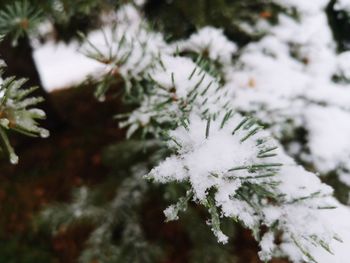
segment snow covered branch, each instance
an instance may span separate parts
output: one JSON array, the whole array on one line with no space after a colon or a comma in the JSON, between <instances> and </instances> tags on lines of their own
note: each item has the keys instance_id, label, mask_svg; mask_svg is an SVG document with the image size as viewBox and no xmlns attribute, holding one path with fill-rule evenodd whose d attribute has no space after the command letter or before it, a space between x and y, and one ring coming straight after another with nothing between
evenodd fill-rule
<instances>
[{"instance_id":1,"label":"snow covered branch","mask_svg":"<svg viewBox=\"0 0 350 263\"><path fill-rule=\"evenodd\" d=\"M38 126L37 120L44 119L46 114L42 110L32 107L43 100L39 97L28 97L36 88L34 87L23 90L22 85L27 81L23 79L16 80L15 77L9 77L1 80L1 71L0 74L0 139L2 146L1 150L5 151L8 155L11 163L16 164L18 161L18 157L15 153L11 145L7 135L8 131L11 130L21 133L28 136L39 136L45 138L49 136L49 131ZM5 65L2 61L0 67L0 71Z\"/></svg>"},{"instance_id":2,"label":"snow covered branch","mask_svg":"<svg viewBox=\"0 0 350 263\"><path fill-rule=\"evenodd\" d=\"M240 49L224 35L222 30L206 26L187 39L167 44L162 35L151 30L133 6L127 5L117 14L132 29L126 30L123 23L112 30L100 47L95 44L90 44L95 51L88 55L107 65L107 75L117 72L126 84L125 92L131 94L130 89L139 89L133 101L136 105L133 111L122 116L121 127L128 127L128 138L140 129L144 138L151 136L165 140L172 154L152 170L146 177L160 183L177 182L187 186L187 194L164 211L168 221L178 219L179 212L185 211L188 202L192 201L206 207L210 218L208 222L219 242L225 243L229 238L221 231L220 220L224 217L235 219L251 230L261 246L259 255L262 260L269 260L273 257L287 257L294 262L325 262L342 258L350 236L341 237L338 225L330 222L336 210L349 220L350 214L333 196L333 188L321 182L316 173L308 172L288 155L297 156L305 163L311 162L315 171L325 173L339 169L346 173L350 147L344 146L345 136L348 132L349 96L344 90L344 83L334 83L334 75L345 75L347 64L342 56L335 53L330 32L320 29L325 28L325 1L310 2L275 0L280 6L298 11L298 19L281 13L278 25L264 25L265 36ZM306 150L296 135L298 129L306 129ZM290 142L285 148L274 138ZM343 143L333 143L337 135ZM328 147L319 146L333 144L331 154ZM336 118L327 115L330 110ZM269 129L264 130L259 122Z\"/></svg>"}]
</instances>

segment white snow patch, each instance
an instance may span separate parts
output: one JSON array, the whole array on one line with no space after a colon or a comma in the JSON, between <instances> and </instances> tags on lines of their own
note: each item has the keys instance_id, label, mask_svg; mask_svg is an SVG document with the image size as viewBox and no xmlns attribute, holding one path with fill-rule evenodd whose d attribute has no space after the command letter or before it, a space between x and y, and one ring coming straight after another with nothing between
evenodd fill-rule
<instances>
[{"instance_id":1,"label":"white snow patch","mask_svg":"<svg viewBox=\"0 0 350 263\"><path fill-rule=\"evenodd\" d=\"M34 57L44 88L49 91L67 87L78 84L84 80L88 75L93 74L103 69L103 67L100 63L88 58L78 51L79 47L77 43L71 43L69 44L49 42L37 48L34 52ZM100 37L102 37L101 33Z\"/></svg>"}]
</instances>

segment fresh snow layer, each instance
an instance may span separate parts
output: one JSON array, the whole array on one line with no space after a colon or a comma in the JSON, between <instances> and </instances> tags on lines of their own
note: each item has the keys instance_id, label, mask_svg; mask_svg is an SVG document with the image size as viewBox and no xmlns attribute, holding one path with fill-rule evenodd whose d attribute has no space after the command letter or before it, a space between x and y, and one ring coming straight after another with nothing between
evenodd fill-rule
<instances>
[{"instance_id":1,"label":"fresh snow layer","mask_svg":"<svg viewBox=\"0 0 350 263\"><path fill-rule=\"evenodd\" d=\"M278 138L285 136L286 128L295 128L302 127L307 129L309 157L318 171L326 173L346 162L348 156L347 145L348 125L350 98L346 84L334 83L332 79L334 74L343 73L349 68L345 54L337 54L324 10L328 1L275 1L298 10L301 16L299 22L286 15L280 15L280 23L270 28L268 34L260 40L241 49L237 64L231 64L227 57L232 55L236 47L228 43L220 30L206 28L189 38L171 45L183 51L207 52L211 59L220 63L223 67L226 96L233 94L230 106L245 112L252 112L261 120L271 125L270 131ZM215 198L216 205L221 208L222 216L238 218L248 227L253 229L261 222L270 227L279 219L278 229L283 231L282 243L276 246L271 233L267 232L262 238L260 257L268 260L273 251L286 255L295 262L308 261L297 246L304 248L319 262L324 263L334 262L347 263L350 256L349 246L350 238L350 210L331 197L332 188L321 183L320 179L297 164L281 149L277 161L284 164L275 179L280 182L276 191L284 195L286 203L280 206L266 204L260 207L262 213L256 213L247 203L232 197L241 186L241 180L249 176L244 169L231 173L229 168L248 165L256 162L257 153L250 140L241 145L238 134L232 135L232 127L238 123L232 120L227 123L228 129L220 129L217 122L211 123L208 138L204 135L209 123L197 116L203 114L193 106L190 120L189 127L180 127L169 134L173 138L169 143L178 153L169 157L151 172L150 176L160 182L177 181L189 183L194 191L194 201L204 202L210 189L216 189ZM129 134L138 128L150 126L150 118L164 124L171 119L175 121L179 111L177 104L178 99L187 98L195 82L191 80L192 64L190 60L159 50L160 65L148 68L143 74L150 76L157 85L154 94L143 101L140 107L133 112L126 123L129 127ZM154 110L154 106L160 104L162 98L173 98L162 111ZM217 100L207 100L203 104L210 109L220 106ZM212 227L219 241L224 242L228 239L221 231ZM177 219L176 209L172 206L165 211L170 218ZM211 77L203 74L203 81L198 84L199 90ZM318 244L329 244L330 249L334 254L329 253ZM268 183L271 178L248 179ZM209 40L213 35L218 42L214 47ZM327 145L332 144L336 135L339 140L327 149ZM243 177L235 180L226 179L233 176ZM218 50L217 47L224 47L228 50ZM319 127L323 124L331 126L326 128ZM294 149L302 149L294 143ZM129 60L122 67L128 67ZM334 205L335 209L325 209ZM196 100L203 99L199 95Z\"/></svg>"},{"instance_id":2,"label":"fresh snow layer","mask_svg":"<svg viewBox=\"0 0 350 263\"><path fill-rule=\"evenodd\" d=\"M341 172L341 179L345 184L350 181L346 176L350 177L350 142L349 138L350 108L350 90L349 75L350 65L349 52L337 53L336 45L329 27L325 10L328 1L319 0L315 1L304 1L274 0L289 8L295 8L299 13L300 17L298 21L293 18L283 14L279 14L279 23L269 29L267 35L257 42L251 43L241 50L241 54L236 65L226 66L225 71L226 86L234 92L234 106L241 111L253 113L264 122L271 125L270 129L277 138L289 137L295 129L301 128L306 130L307 144L298 148L303 152L292 152L311 164L323 175L333 171ZM334 76L339 76L349 79L346 81L334 82ZM341 1L343 5L347 1Z\"/></svg>"},{"instance_id":3,"label":"fresh snow layer","mask_svg":"<svg viewBox=\"0 0 350 263\"><path fill-rule=\"evenodd\" d=\"M178 49L182 51L191 51L199 53L203 53L208 52L208 55L211 60L216 61L223 64L227 64L231 63L231 59L233 55L237 50L237 46L232 42L227 39L222 30L207 26L199 30L197 33L192 35L188 40L178 42L175 44Z\"/></svg>"},{"instance_id":4,"label":"fresh snow layer","mask_svg":"<svg viewBox=\"0 0 350 263\"><path fill-rule=\"evenodd\" d=\"M339 204L337 209L325 210L324 209L322 213L325 221L328 225L332 225L334 230L338 234L341 239L341 242L334 240L331 242L330 246L334 255L330 254L325 250L314 247L315 248L311 248L311 253L313 253L315 259L320 263L349 263L350 253L349 249L350 247L350 211L349 207ZM312 222L305 222L307 225L312 224Z\"/></svg>"},{"instance_id":5,"label":"fresh snow layer","mask_svg":"<svg viewBox=\"0 0 350 263\"><path fill-rule=\"evenodd\" d=\"M103 69L103 67L100 63L88 58L83 54L78 51L79 47L78 44L74 43L67 44L61 43L48 42L43 45L36 48L34 52L34 57L44 88L49 91L67 87L77 84L85 80L88 75L93 74ZM98 37L103 38L102 32Z\"/></svg>"},{"instance_id":6,"label":"fresh snow layer","mask_svg":"<svg viewBox=\"0 0 350 263\"><path fill-rule=\"evenodd\" d=\"M350 157L350 126L349 113L336 107L332 107L310 106L305 113L305 124L309 131L309 142L308 142L311 153L310 157L313 162L317 163L320 172L326 172L332 170L336 170L338 166L350 167L349 161Z\"/></svg>"},{"instance_id":7,"label":"fresh snow layer","mask_svg":"<svg viewBox=\"0 0 350 263\"><path fill-rule=\"evenodd\" d=\"M344 10L348 12L350 12L350 1L348 0L337 0L335 5L335 9L338 10Z\"/></svg>"},{"instance_id":8,"label":"fresh snow layer","mask_svg":"<svg viewBox=\"0 0 350 263\"><path fill-rule=\"evenodd\" d=\"M181 114L178 101L188 99L194 86L204 92L212 76L196 72L192 80L189 75L196 65L192 60L175 56L172 52L177 47L184 51L203 52L208 51L209 57L223 65L225 87L218 93L231 103L231 107L244 112L251 112L262 121L271 125L269 131L277 138L282 138L295 128L304 128L307 133L307 150L302 153L304 145L297 145L297 141L293 142L293 152L313 164L318 172L325 173L342 168L341 180L349 182L350 139L350 101L349 84L333 82L333 76L337 74L347 75L350 67L349 53L337 54L324 9L328 0L273 0L288 8L294 8L300 13L300 21L281 14L277 25L268 27L264 25L267 35L260 40L248 45L241 50L237 63L232 64L229 58L238 48L224 37L221 30L206 27L186 40L167 46L160 35L143 30L138 13L129 5L124 6L124 10L116 16L122 21L121 27L129 30L116 32L115 39L120 40L125 33L127 42L136 38L141 40L145 53L133 48L126 61L119 57L120 74L125 78L143 78L142 74L152 77L157 88L152 96L145 99L139 108L134 111L126 122L129 127L129 135L138 128L147 126L152 118L160 124L173 120ZM246 203L232 197L243 183L239 180L226 181L229 176L250 177L244 169L234 173L228 172L232 168L257 162L257 149L250 139L241 144L239 134L232 135L232 129L237 123L236 119L229 120L223 130L218 122L212 122L207 135L208 122L202 119L200 105L205 105L213 113L223 108L223 100L218 100L216 92L208 89L207 97L193 97L193 106L188 130L183 127L177 128L170 134L174 140L168 144L177 149L177 153L169 157L150 173L158 182L178 181L190 183L194 191L195 201L202 202L206 197L210 188L216 188L215 203L222 211L222 216L239 218L247 227L254 228L259 222L271 227L278 218L282 242L277 248L272 235L269 231L262 237L260 257L267 260L276 248L282 255L286 255L295 262L308 261L292 240L296 237L302 237L298 242L320 263L348 263L350 256L350 210L331 197L332 189L321 182L316 175L299 166L280 148L276 161L284 164L276 177L280 183L275 190L283 194L289 203L279 206L270 205L267 201L258 214ZM43 55L45 48L39 48L35 55L46 88L64 86L68 84L59 81L66 79L77 81L98 70L99 64L85 59L75 51L77 47L73 45L54 59L47 59L49 55ZM59 71L68 67L68 62L58 63L64 52L77 61L68 71ZM163 111L155 110L162 96L173 99ZM332 254L310 240L310 236L316 236L318 242L329 243ZM214 230L218 240L224 242L228 239L222 232ZM161 65L152 63L156 50ZM345 8L347 1L338 1L338 6ZM261 182L270 183L271 178L260 178ZM173 209L169 209L165 212L175 218ZM94 40L104 46L102 36ZM318 209L334 205L336 209ZM45 79L45 69L51 77ZM80 68L84 69L77 74L75 69ZM335 235L344 242L333 239ZM304 200L308 195L313 197ZM211 41L217 41L214 46ZM218 84L213 82L213 88Z\"/></svg>"},{"instance_id":9,"label":"fresh snow layer","mask_svg":"<svg viewBox=\"0 0 350 263\"><path fill-rule=\"evenodd\" d=\"M49 91L67 87L80 83L86 79L86 77L90 75L97 76L102 72L106 70L105 65L102 64L93 59L89 58L84 54L82 53L80 45L77 42L73 41L68 44L61 42L57 43L53 42L48 42L42 45L35 45L34 57L44 88ZM117 14L111 15L113 21L121 21L124 23L123 27L125 32L129 30L135 31L135 24L137 29L142 21L135 8L132 8L131 5L125 5ZM110 26L106 25L103 29L94 31L88 34L86 42L90 41L96 43L105 43L106 32L112 32L113 30ZM135 4L142 5L145 1L140 0ZM120 35L121 31L115 33ZM133 25L134 30L132 30L131 25ZM129 28L126 27L128 24Z\"/></svg>"},{"instance_id":10,"label":"fresh snow layer","mask_svg":"<svg viewBox=\"0 0 350 263\"><path fill-rule=\"evenodd\" d=\"M264 260L269 260L274 252L287 256L295 262L305 261L305 257L297 247L294 242L298 244L320 262L337 262L345 263L344 254L349 256L347 246L334 238L350 243L350 232L343 231L350 228L350 209L340 205L332 196L332 188L322 183L316 175L306 171L283 152L279 149L277 155L270 158L259 158L259 152L277 145L277 142L267 142L257 147L256 143L259 139L268 138L266 132L260 132L243 141L242 140L250 130L254 130L254 126L247 130L241 129L232 134L232 130L242 121L242 117L237 114L227 120L226 124L222 126L220 117L208 126L208 122L192 114L186 127L180 127L170 133L169 147L176 149L177 153L169 157L155 168L149 174L154 180L164 183L172 181L189 183L193 189L195 201L201 203L208 198L210 189L215 189L215 201L217 206L221 208L223 217L236 218L243 222L246 227L257 230L261 224L268 227L273 226L283 232L281 245L276 245L269 231L262 238L260 257ZM276 205L267 202L259 205L258 212L250 205L255 202L253 198L248 202L235 196L244 182L266 185L268 191L283 194L283 203ZM271 177L263 177L269 170L260 169L255 172L245 169L238 168L256 164L267 165L282 163L282 167ZM227 243L227 237L219 230L213 228L219 242ZM173 205L164 212L171 219L177 219ZM315 246L317 242L324 244L330 244L330 250L338 252L334 255L327 252L319 245ZM344 216L337 222L335 216L339 212ZM268 187L269 183L280 182L276 187ZM337 207L333 209L324 209L333 206Z\"/></svg>"}]
</instances>

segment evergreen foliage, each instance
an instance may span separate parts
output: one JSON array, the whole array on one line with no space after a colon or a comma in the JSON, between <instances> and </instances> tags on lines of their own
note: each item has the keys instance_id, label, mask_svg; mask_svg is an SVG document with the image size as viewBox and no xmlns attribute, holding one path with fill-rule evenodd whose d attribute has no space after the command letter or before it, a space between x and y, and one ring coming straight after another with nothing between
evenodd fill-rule
<instances>
[{"instance_id":1,"label":"evergreen foliage","mask_svg":"<svg viewBox=\"0 0 350 263\"><path fill-rule=\"evenodd\" d=\"M71 203L52 206L43 211L39 221L49 226L53 233L71 225L87 222L94 227L80 258L80 262L156 262L161 256L162 246L147 239L142 223L141 208L144 200L156 184L166 196L176 196L164 211L166 220L200 221L194 205L206 211L207 224L219 243L229 243L229 236L222 226L233 221L250 230L260 246L259 258L267 262L275 257L286 258L293 262L321 262L340 254L339 243L348 244L330 220L339 211L348 211L333 196L333 189L318 178L318 173L324 175L334 173L347 184L350 167L348 163L350 152L337 142L334 159L327 150L317 148L325 133L328 139L333 133L332 125L319 127L322 118L328 123L343 124L342 131L350 131L349 125L340 121L349 118L349 97L343 89L348 80L346 63L341 64L347 56L329 48L333 42L328 31L316 42L308 30L301 42L293 33L302 31L309 21L320 23L326 19L324 3L304 4L285 0L265 1L217 1L197 0L190 8L187 1L150 1L145 3L137 1L120 4L114 18L115 25L102 30L103 38L92 42L88 35L80 34L83 43L82 52L105 66L105 71L95 77L97 99L103 101L109 94L111 85L118 83L123 87L123 101L131 110L116 116L121 128L127 128L126 137L135 139L108 148L105 158L116 170L113 176L122 176L122 181L112 198L101 197L105 184L94 190L83 187L77 190ZM24 99L32 90L20 90L23 80L8 78L1 83L0 132L4 147L13 163L18 161L4 131L14 130L30 135L48 136L47 131L38 127L35 120L45 116L40 110L27 108L39 102L36 98ZM17 38L36 24L40 15L25 2L17 2L0 13L0 21L6 21L0 29L5 34L11 33ZM52 8L65 11L63 17L51 9L57 23L69 23L77 13L93 17L109 1L53 1L50 7L42 5L41 9ZM196 247L191 257L194 262L205 262L198 251L208 248L207 258L215 258L217 262L230 262L226 248L199 241L200 231L193 230L191 237ZM338 1L331 1L327 12L345 13ZM297 79L296 83L285 83L283 88L279 86L282 77ZM338 48L342 52L347 47L344 41ZM309 52L316 47L322 56ZM333 63L330 71L326 65L329 60ZM28 19L29 24L23 27L23 19ZM281 71L281 78L272 76ZM255 88L259 80L261 84L260 89ZM338 31L333 34L339 40ZM297 156L296 161L289 156Z\"/></svg>"},{"instance_id":2,"label":"evergreen foliage","mask_svg":"<svg viewBox=\"0 0 350 263\"><path fill-rule=\"evenodd\" d=\"M28 1L16 1L11 5L5 5L4 9L0 10L0 34L6 35L10 33L13 40L14 45L16 45L19 38L27 34L31 33L38 25L42 18L41 15L42 15L41 11L30 5Z\"/></svg>"},{"instance_id":3,"label":"evergreen foliage","mask_svg":"<svg viewBox=\"0 0 350 263\"><path fill-rule=\"evenodd\" d=\"M28 89L22 89L22 85L27 81L24 79L15 79L15 77L8 77L0 81L0 134L2 147L1 150L7 154L11 163L16 164L18 161L18 157L15 153L10 143L8 136L8 131L15 131L30 136L39 136L44 138L49 136L49 132L45 129L39 127L37 121L45 118L45 114L42 110L32 107L42 101L42 98L38 97L30 97L29 95L36 89L35 87ZM5 67L2 61L1 70ZM1 71L0 76L1 78Z\"/></svg>"},{"instance_id":4,"label":"evergreen foliage","mask_svg":"<svg viewBox=\"0 0 350 263\"><path fill-rule=\"evenodd\" d=\"M3 0L0 4L0 33L5 35L10 34L14 44L25 34L33 35L33 33L38 33L40 27L39 22L44 21L50 23L55 30L56 36L59 40L69 41L78 35L78 32L86 32L100 27L103 22L100 17L101 13L107 13L119 6L120 4L129 2L126 0L121 1L117 0L78 0L74 1L66 0L18 0L14 1L10 0Z\"/></svg>"},{"instance_id":5,"label":"evergreen foliage","mask_svg":"<svg viewBox=\"0 0 350 263\"><path fill-rule=\"evenodd\" d=\"M330 196L332 191L328 186L321 184L315 176L296 166L279 148L278 143L269 138L269 134L260 132L261 128L253 119L241 117L234 109L229 99L231 92L226 86L225 69L231 62L226 58L231 56L236 49L222 33L209 28L199 32L187 40L168 44L160 33L151 31L133 6L125 5L117 14L117 26L104 33L104 43L92 43L88 41L87 56L106 64L106 78L102 78L96 94L100 98L104 96L110 84L107 80L112 76L124 81L125 85L125 94L136 107L130 114L118 116L127 120L120 124L128 127L127 138L141 130L141 138L157 138L168 141L168 148L173 154L169 156L148 174L147 178L163 183L174 181L184 183L188 188L186 196L180 198L176 204L167 208L164 212L168 220L178 219L178 213L185 211L188 202L193 201L202 205L208 210L208 223L220 243L226 243L228 239L219 226L224 216L238 221L253 231L255 237L260 243L262 250L259 254L262 260L269 260L274 256L287 256L296 263L302 256L316 262L311 250L316 245L332 253L330 246L333 238L339 240L337 233L323 223L322 211L333 208L334 204ZM294 185L289 178L295 174L309 179ZM305 229L303 221L312 218L315 222L316 228ZM277 244L278 236L282 233L285 244ZM263 226L268 228L267 232L260 233ZM213 40L218 40L218 46L211 44ZM288 193L284 188L288 184ZM285 243L292 247L287 249Z\"/></svg>"},{"instance_id":6,"label":"evergreen foliage","mask_svg":"<svg viewBox=\"0 0 350 263\"><path fill-rule=\"evenodd\" d=\"M190 6L186 0L170 1L165 1L149 0L145 5L145 11L148 18L156 25L158 30L161 30L168 34L172 39L177 39L187 37L201 28L210 25L219 28L224 28L226 35L240 45L246 44L262 36L264 32L255 31L256 24L262 17L269 23L273 24L278 22L278 13L285 11L282 6L275 2L269 0L257 1L253 0L241 1L236 0L232 1L226 0L213 1L207 0L195 0Z\"/></svg>"}]
</instances>

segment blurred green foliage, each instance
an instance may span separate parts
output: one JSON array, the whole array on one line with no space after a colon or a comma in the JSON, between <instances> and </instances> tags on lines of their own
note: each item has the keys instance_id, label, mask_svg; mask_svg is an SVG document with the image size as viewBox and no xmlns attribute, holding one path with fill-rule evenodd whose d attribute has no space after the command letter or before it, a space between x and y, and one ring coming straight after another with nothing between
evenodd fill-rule
<instances>
[{"instance_id":1,"label":"blurred green foliage","mask_svg":"<svg viewBox=\"0 0 350 263\"><path fill-rule=\"evenodd\" d=\"M54 26L58 38L65 41L68 41L77 34L77 31L87 32L87 31L95 28L99 28L100 24L100 14L105 10L110 10L118 4L118 0L50 0L2 0L0 3L0 9L9 14L10 13L14 21L17 21L19 17L23 20L27 20L31 25L32 23L33 13L41 14L42 20L49 20ZM12 24L19 25L15 28L11 28L13 32L22 31L27 29L27 27L23 27L23 23L18 24L8 19L7 24ZM23 6L21 12L18 12L18 8L15 6ZM29 14L26 18L23 14Z\"/></svg>"},{"instance_id":2,"label":"blurred green foliage","mask_svg":"<svg viewBox=\"0 0 350 263\"><path fill-rule=\"evenodd\" d=\"M49 263L54 262L53 255L49 252L50 248L45 244L38 244L38 242L32 243L30 239L25 242L22 240L18 240L17 238L13 238L13 239L0 242L0 262L7 263L37 263L42 262Z\"/></svg>"},{"instance_id":3,"label":"blurred green foliage","mask_svg":"<svg viewBox=\"0 0 350 263\"><path fill-rule=\"evenodd\" d=\"M278 22L278 15L283 9L271 1L267 0L247 0L243 1L239 0L194 0L190 2L187 0L149 0L145 7L146 14L153 23L156 28L161 30L168 34L170 38L177 39L186 37L193 33L199 28L208 25L224 29L226 35L240 45L243 45L261 36L262 31L252 35L241 27L243 22L249 25L254 25L259 18L263 18L269 23L274 23Z\"/></svg>"},{"instance_id":4,"label":"blurred green foliage","mask_svg":"<svg viewBox=\"0 0 350 263\"><path fill-rule=\"evenodd\" d=\"M334 37L337 43L337 47L339 52L342 52L350 49L350 13L344 10L339 10L339 11L335 9L336 1L337 0L331 0L328 6L326 12L327 10L328 20Z\"/></svg>"}]
</instances>

